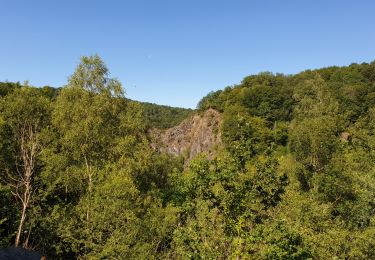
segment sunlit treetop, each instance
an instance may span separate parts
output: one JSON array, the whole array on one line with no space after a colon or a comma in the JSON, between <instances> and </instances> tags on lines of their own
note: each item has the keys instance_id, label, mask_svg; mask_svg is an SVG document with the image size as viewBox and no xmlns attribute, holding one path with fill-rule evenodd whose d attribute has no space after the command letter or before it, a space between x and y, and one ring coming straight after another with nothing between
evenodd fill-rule
<instances>
[{"instance_id":1,"label":"sunlit treetop","mask_svg":"<svg viewBox=\"0 0 375 260\"><path fill-rule=\"evenodd\" d=\"M69 78L68 85L69 87L73 87L82 88L90 92L109 95L114 96L124 96L124 91L120 82L120 81L115 78L109 78L109 71L106 65L98 55L93 56L82 56L80 64L77 67L73 75Z\"/></svg>"}]
</instances>

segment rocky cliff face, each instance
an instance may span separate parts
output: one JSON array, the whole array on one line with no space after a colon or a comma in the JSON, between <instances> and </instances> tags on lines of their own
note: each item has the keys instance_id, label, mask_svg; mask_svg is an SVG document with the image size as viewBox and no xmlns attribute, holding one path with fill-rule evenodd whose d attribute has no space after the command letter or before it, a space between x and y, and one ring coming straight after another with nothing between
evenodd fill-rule
<instances>
[{"instance_id":1,"label":"rocky cliff face","mask_svg":"<svg viewBox=\"0 0 375 260\"><path fill-rule=\"evenodd\" d=\"M196 114L186 119L176 126L167 130L151 129L151 136L153 140L152 146L156 150L169 153L178 156L183 156L188 161L192 159L196 155L201 152L207 152L209 155L213 153L214 148L222 143L220 131L221 115L217 110L210 109L201 114Z\"/></svg>"}]
</instances>

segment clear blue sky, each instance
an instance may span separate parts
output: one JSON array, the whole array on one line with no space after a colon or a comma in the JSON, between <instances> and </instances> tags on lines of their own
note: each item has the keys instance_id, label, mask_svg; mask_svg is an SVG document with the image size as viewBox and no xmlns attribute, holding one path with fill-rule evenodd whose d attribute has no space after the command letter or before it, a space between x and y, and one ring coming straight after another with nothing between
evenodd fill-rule
<instances>
[{"instance_id":1,"label":"clear blue sky","mask_svg":"<svg viewBox=\"0 0 375 260\"><path fill-rule=\"evenodd\" d=\"M375 0L353 0L249 0L245 1L235 0L148 0L119 1L45 0L1 0L0 31L0 81L20 81L29 80L30 84L38 86L49 85L58 87L65 84L82 55L99 54L107 64L112 75L121 81L129 97L138 100L183 107L195 107L199 100L210 91L238 83L247 75L265 71L279 72L289 74L312 68L317 68L332 65L347 65L353 62L368 62L375 59Z\"/></svg>"}]
</instances>

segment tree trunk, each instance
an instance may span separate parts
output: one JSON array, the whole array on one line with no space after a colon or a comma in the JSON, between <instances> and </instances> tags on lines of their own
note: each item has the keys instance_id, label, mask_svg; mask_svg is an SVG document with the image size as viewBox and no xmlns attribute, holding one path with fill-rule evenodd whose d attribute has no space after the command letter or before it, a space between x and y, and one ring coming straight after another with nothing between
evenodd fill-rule
<instances>
[{"instance_id":1,"label":"tree trunk","mask_svg":"<svg viewBox=\"0 0 375 260\"><path fill-rule=\"evenodd\" d=\"M19 247L20 241L20 239L23 231L23 227L25 222L27 209L29 204L31 193L30 181L25 183L25 188L22 200L22 206L21 217L17 233L15 243L16 248L18 245Z\"/></svg>"},{"instance_id":2,"label":"tree trunk","mask_svg":"<svg viewBox=\"0 0 375 260\"><path fill-rule=\"evenodd\" d=\"M26 215L26 211L27 207L23 206L20 222L19 224L17 233L15 242L15 246L18 247L20 243L21 233L22 235L23 226L25 221Z\"/></svg>"},{"instance_id":3,"label":"tree trunk","mask_svg":"<svg viewBox=\"0 0 375 260\"><path fill-rule=\"evenodd\" d=\"M36 133L36 125L29 124L25 123L23 127L20 130L19 136L20 142L20 152L22 163L22 168L18 169L19 178L16 185L15 184L16 189L13 194L19 199L22 205L21 216L19 224L17 231L15 242L16 247L20 245L22 235L28 209L30 205L30 201L33 190L32 183L32 178L34 171L35 162L39 147L38 141Z\"/></svg>"},{"instance_id":4,"label":"tree trunk","mask_svg":"<svg viewBox=\"0 0 375 260\"><path fill-rule=\"evenodd\" d=\"M86 168L88 180L88 194L89 198L87 210L86 215L86 220L88 221L90 217L90 209L91 205L90 204L91 200L92 186L92 173L90 164L89 164L86 156L84 156Z\"/></svg>"}]
</instances>

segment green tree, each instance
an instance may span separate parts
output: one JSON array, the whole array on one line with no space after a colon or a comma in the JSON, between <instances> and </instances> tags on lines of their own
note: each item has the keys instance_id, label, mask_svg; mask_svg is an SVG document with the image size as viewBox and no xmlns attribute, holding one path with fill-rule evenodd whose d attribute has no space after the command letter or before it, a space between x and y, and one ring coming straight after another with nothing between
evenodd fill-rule
<instances>
[{"instance_id":1,"label":"green tree","mask_svg":"<svg viewBox=\"0 0 375 260\"><path fill-rule=\"evenodd\" d=\"M340 129L340 118L338 114L338 103L329 91L324 81L318 76L317 78L305 81L296 91L294 97L298 103L295 108L295 118L291 125L290 134L290 148L295 153L297 160L304 164L307 169L314 172L322 171L329 162L335 150L338 146L338 136Z\"/></svg>"},{"instance_id":2,"label":"green tree","mask_svg":"<svg viewBox=\"0 0 375 260\"><path fill-rule=\"evenodd\" d=\"M235 106L227 109L224 113L222 127L222 135L223 141L226 147L237 160L240 165L244 166L246 161L250 160L256 156L265 152L270 148L274 140L272 130L268 128L264 119L252 116L248 113L244 107L240 106Z\"/></svg>"},{"instance_id":3,"label":"green tree","mask_svg":"<svg viewBox=\"0 0 375 260\"><path fill-rule=\"evenodd\" d=\"M8 185L12 186L12 192L19 207L19 217L18 226L15 239L15 246L19 246L22 242L24 247L28 247L28 239L30 235L30 230L24 232L24 229L30 207L35 203L35 195L37 187L34 180L38 171L39 158L41 150L41 142L40 137L42 132L49 125L50 107L50 103L48 99L40 94L37 89L30 87L24 87L15 90L3 99L0 104L0 111L3 122L3 126L6 130L1 133L6 135L1 139L8 139L5 150L3 162L7 161L2 169L2 174ZM26 237L22 235L26 233L28 233Z\"/></svg>"}]
</instances>

